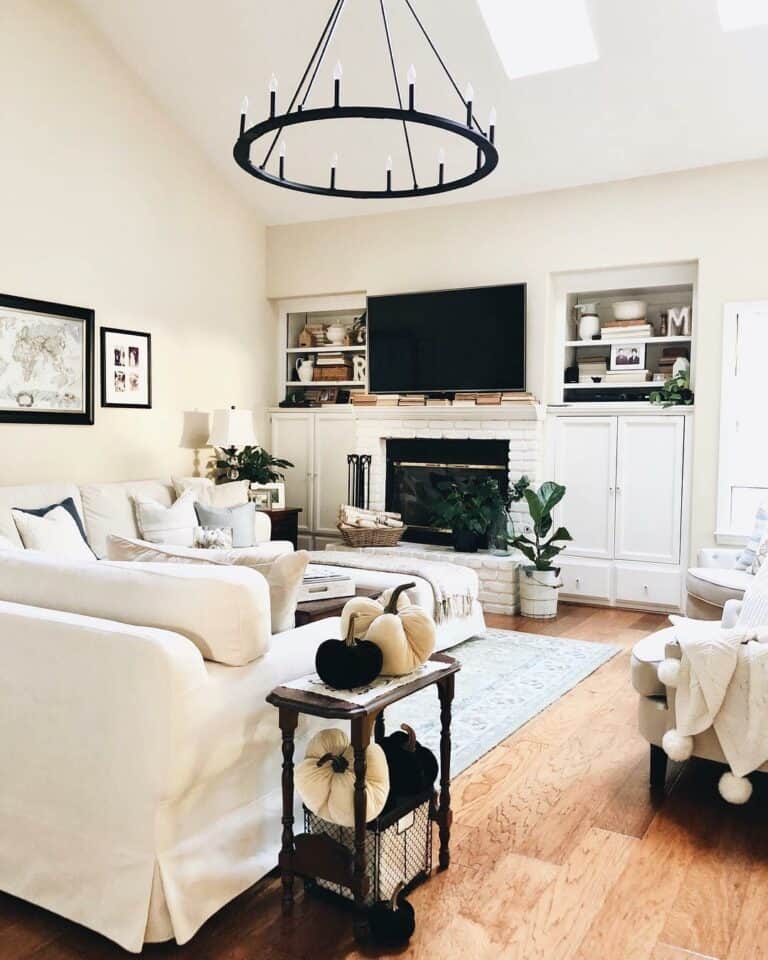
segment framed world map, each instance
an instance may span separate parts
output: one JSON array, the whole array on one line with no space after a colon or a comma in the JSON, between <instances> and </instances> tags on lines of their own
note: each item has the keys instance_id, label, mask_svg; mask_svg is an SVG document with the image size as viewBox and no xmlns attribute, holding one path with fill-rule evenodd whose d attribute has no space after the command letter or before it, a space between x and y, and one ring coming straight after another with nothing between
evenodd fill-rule
<instances>
[{"instance_id":1,"label":"framed world map","mask_svg":"<svg viewBox=\"0 0 768 960\"><path fill-rule=\"evenodd\" d=\"M0 422L93 424L94 340L94 310L0 294Z\"/></svg>"}]
</instances>

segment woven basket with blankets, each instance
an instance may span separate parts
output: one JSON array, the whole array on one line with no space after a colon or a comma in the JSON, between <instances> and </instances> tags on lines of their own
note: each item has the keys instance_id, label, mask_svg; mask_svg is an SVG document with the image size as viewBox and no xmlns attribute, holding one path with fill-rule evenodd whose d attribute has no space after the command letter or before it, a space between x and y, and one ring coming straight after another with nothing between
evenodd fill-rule
<instances>
[{"instance_id":1,"label":"woven basket with blankets","mask_svg":"<svg viewBox=\"0 0 768 960\"><path fill-rule=\"evenodd\" d=\"M370 510L343 504L339 510L337 527L345 544L354 547L379 546L394 546L399 542L408 527L403 524L401 514L397 513Z\"/></svg>"}]
</instances>

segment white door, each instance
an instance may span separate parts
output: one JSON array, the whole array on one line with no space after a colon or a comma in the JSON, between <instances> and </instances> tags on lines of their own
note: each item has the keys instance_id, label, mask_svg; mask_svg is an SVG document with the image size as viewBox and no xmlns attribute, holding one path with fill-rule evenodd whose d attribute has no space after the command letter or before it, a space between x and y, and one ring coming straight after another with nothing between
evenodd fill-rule
<instances>
[{"instance_id":1,"label":"white door","mask_svg":"<svg viewBox=\"0 0 768 960\"><path fill-rule=\"evenodd\" d=\"M683 472L684 416L621 416L618 420L618 439L616 501L616 559L678 564L680 559Z\"/></svg>"},{"instance_id":2,"label":"white door","mask_svg":"<svg viewBox=\"0 0 768 960\"><path fill-rule=\"evenodd\" d=\"M555 513L556 524L563 524L574 538L567 548L567 555L610 559L613 555L614 527L614 496L616 457L616 417L557 417L555 428L554 474L556 482L566 486L566 495Z\"/></svg>"},{"instance_id":3,"label":"white door","mask_svg":"<svg viewBox=\"0 0 768 960\"><path fill-rule=\"evenodd\" d=\"M313 484L314 498L314 530L321 534L336 534L339 508L347 499L347 454L355 452L355 420L347 414L322 413L317 415L315 421Z\"/></svg>"},{"instance_id":4,"label":"white door","mask_svg":"<svg viewBox=\"0 0 768 960\"><path fill-rule=\"evenodd\" d=\"M311 530L313 525L312 504L313 421L314 415L308 412L291 411L272 414L272 454L276 457L288 460L294 464L293 468L287 469L285 473L286 493L286 507L300 507L303 511L299 516L299 530Z\"/></svg>"}]
</instances>

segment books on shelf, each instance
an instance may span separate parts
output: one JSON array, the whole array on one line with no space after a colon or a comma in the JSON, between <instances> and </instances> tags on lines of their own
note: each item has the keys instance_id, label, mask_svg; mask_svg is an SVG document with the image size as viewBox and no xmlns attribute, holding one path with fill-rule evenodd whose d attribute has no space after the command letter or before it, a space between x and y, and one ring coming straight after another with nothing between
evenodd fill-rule
<instances>
[{"instance_id":1,"label":"books on shelf","mask_svg":"<svg viewBox=\"0 0 768 960\"><path fill-rule=\"evenodd\" d=\"M601 330L601 340L606 341L632 339L642 340L653 336L653 329L650 324L644 323L640 325L630 326L624 323L620 326L610 328L603 326Z\"/></svg>"},{"instance_id":2,"label":"books on shelf","mask_svg":"<svg viewBox=\"0 0 768 960\"><path fill-rule=\"evenodd\" d=\"M398 406L425 406L425 396L422 394L406 394L399 397Z\"/></svg>"},{"instance_id":3,"label":"books on shelf","mask_svg":"<svg viewBox=\"0 0 768 960\"><path fill-rule=\"evenodd\" d=\"M624 320L611 320L601 322L601 329L611 329L629 327L643 326L647 325L647 321L645 317L641 318Z\"/></svg>"},{"instance_id":4,"label":"books on shelf","mask_svg":"<svg viewBox=\"0 0 768 960\"><path fill-rule=\"evenodd\" d=\"M640 370L634 369L622 370L607 371L604 378L605 383L617 382L624 383L643 383L651 379L650 371L644 369Z\"/></svg>"},{"instance_id":5,"label":"books on shelf","mask_svg":"<svg viewBox=\"0 0 768 960\"><path fill-rule=\"evenodd\" d=\"M376 395L372 395L361 391L356 391L351 394L351 401L354 406L372 406L376 405L378 399Z\"/></svg>"},{"instance_id":6,"label":"books on shelf","mask_svg":"<svg viewBox=\"0 0 768 960\"><path fill-rule=\"evenodd\" d=\"M400 398L400 394L377 395L377 406L394 407L398 406Z\"/></svg>"},{"instance_id":7,"label":"books on shelf","mask_svg":"<svg viewBox=\"0 0 768 960\"><path fill-rule=\"evenodd\" d=\"M487 393L482 393L477 395L476 401L476 405L481 406L497 406L501 404L502 394L501 392L491 392Z\"/></svg>"},{"instance_id":8,"label":"books on shelf","mask_svg":"<svg viewBox=\"0 0 768 960\"><path fill-rule=\"evenodd\" d=\"M315 366L325 366L342 365L349 364L343 352L334 352L318 354L315 360Z\"/></svg>"},{"instance_id":9,"label":"books on shelf","mask_svg":"<svg viewBox=\"0 0 768 960\"><path fill-rule=\"evenodd\" d=\"M453 405L457 407L474 407L476 404L477 393L461 392L455 394Z\"/></svg>"},{"instance_id":10,"label":"books on shelf","mask_svg":"<svg viewBox=\"0 0 768 960\"><path fill-rule=\"evenodd\" d=\"M504 391L501 396L501 402L503 405L512 404L531 404L535 402L535 399L532 394L521 391Z\"/></svg>"},{"instance_id":11,"label":"books on shelf","mask_svg":"<svg viewBox=\"0 0 768 960\"><path fill-rule=\"evenodd\" d=\"M452 405L450 398L435 398L427 397L426 402L426 406L435 407L449 407Z\"/></svg>"}]
</instances>

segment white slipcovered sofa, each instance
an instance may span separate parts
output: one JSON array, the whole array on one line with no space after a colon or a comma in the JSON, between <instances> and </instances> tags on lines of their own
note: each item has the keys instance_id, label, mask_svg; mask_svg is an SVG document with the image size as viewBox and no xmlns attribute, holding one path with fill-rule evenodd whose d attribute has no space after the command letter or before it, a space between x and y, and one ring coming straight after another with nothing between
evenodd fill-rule
<instances>
[{"instance_id":1,"label":"white slipcovered sofa","mask_svg":"<svg viewBox=\"0 0 768 960\"><path fill-rule=\"evenodd\" d=\"M339 633L339 620L326 620L271 635L268 585L260 573L247 568L189 564L54 560L42 554L10 548L0 554L0 888L100 932L128 950L138 952L146 941L189 940L209 916L269 872L276 863L281 831L280 740L275 710L264 701L272 687L312 671L318 643ZM10 509L42 507L72 496L97 556L105 556L108 535L138 537L129 496L137 492L171 504L173 487L157 480L137 483L0 487L0 535L18 542ZM471 616L442 623L437 635L440 650L483 631L482 610L475 604ZM403 581L401 576L352 570L359 584L383 588ZM306 741L324 722L302 717L297 731L296 754L302 756ZM429 585L415 577L417 597L429 604ZM264 544L265 551L291 549L290 545Z\"/></svg>"}]
</instances>

